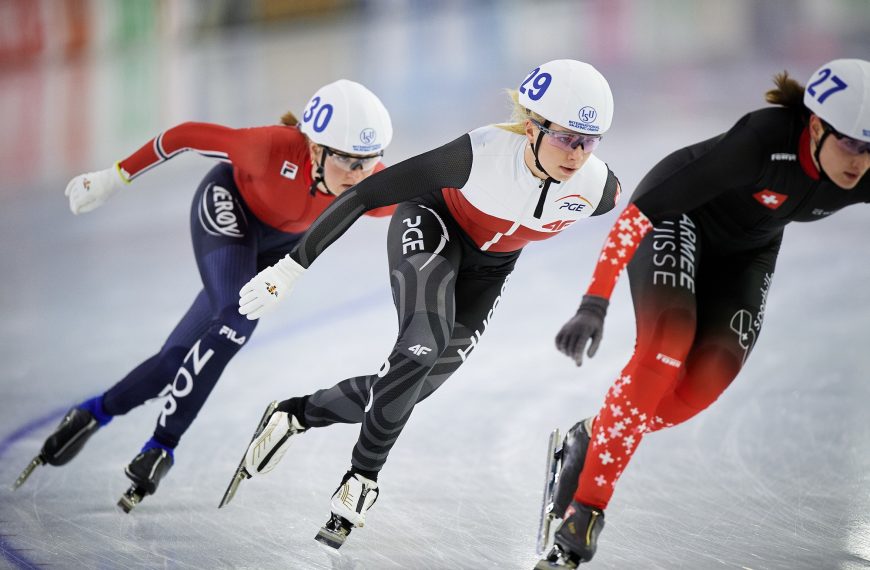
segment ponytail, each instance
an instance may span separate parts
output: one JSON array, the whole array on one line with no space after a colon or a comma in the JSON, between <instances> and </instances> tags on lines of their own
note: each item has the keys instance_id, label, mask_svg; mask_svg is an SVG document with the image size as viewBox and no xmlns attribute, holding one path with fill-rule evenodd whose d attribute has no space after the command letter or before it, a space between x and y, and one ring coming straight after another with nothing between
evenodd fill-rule
<instances>
[{"instance_id":1,"label":"ponytail","mask_svg":"<svg viewBox=\"0 0 870 570\"><path fill-rule=\"evenodd\" d=\"M505 89L506 92L511 102L511 107L512 113L510 122L496 124L495 126L504 130L521 135L525 135L525 121L528 119L533 119L545 124L547 120L536 113L525 108L519 101L519 92L515 89Z\"/></svg>"},{"instance_id":2,"label":"ponytail","mask_svg":"<svg viewBox=\"0 0 870 570\"><path fill-rule=\"evenodd\" d=\"M787 71L784 71L775 75L773 79L776 88L766 92L765 99L768 103L775 105L780 105L785 107L803 109L803 103L804 87L795 80L790 77Z\"/></svg>"},{"instance_id":3,"label":"ponytail","mask_svg":"<svg viewBox=\"0 0 870 570\"><path fill-rule=\"evenodd\" d=\"M288 126L296 126L299 122L295 115L290 110L283 115L280 120L281 124Z\"/></svg>"}]
</instances>

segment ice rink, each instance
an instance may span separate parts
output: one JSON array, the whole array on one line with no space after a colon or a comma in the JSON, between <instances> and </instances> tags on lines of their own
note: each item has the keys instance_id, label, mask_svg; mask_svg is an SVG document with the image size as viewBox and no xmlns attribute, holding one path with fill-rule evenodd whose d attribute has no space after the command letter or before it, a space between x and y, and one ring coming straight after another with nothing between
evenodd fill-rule
<instances>
[{"instance_id":1,"label":"ice rink","mask_svg":"<svg viewBox=\"0 0 870 570\"><path fill-rule=\"evenodd\" d=\"M40 467L20 490L8 488L70 405L105 390L158 348L201 287L189 240L189 205L195 187L212 162L187 153L143 176L100 209L76 218L62 193L69 177L110 166L171 125L194 119L239 127L276 123L285 110L299 111L317 87L342 76L362 82L380 96L391 112L396 135L384 161L392 164L510 114L503 88L516 87L535 64L566 57L593 62L610 81L616 105L614 124L597 153L621 179L626 197L649 168L673 150L724 131L746 112L761 107L773 74L786 68L802 83L821 62L838 57L870 57L870 5L866 0L798 1L609 1L595 2L375 2L346 16L309 19L94 53L69 61L56 57L0 68L0 310L0 568L347 569L530 569L536 561L535 539L548 433L594 413L634 347L634 319L626 279L616 289L599 354L579 369L554 349L555 332L575 311L615 212L575 226L561 236L526 248L482 343L467 364L430 399L418 406L380 475L380 500L336 556L311 539L329 515L329 498L347 468L359 428L342 424L304 434L271 475L243 484L232 504L218 511L217 505L267 401L308 393L348 377L377 371L397 333L385 257L386 220L363 219L315 263L280 310L266 318L233 362L176 451L176 464L155 494L126 516L114 505L129 483L122 470L150 436L161 405L153 402L111 422L67 467ZM648 436L619 484L592 569L870 569L870 211L858 205L819 222L788 227L767 306L764 331L741 376L712 408L682 426Z\"/></svg>"}]
</instances>

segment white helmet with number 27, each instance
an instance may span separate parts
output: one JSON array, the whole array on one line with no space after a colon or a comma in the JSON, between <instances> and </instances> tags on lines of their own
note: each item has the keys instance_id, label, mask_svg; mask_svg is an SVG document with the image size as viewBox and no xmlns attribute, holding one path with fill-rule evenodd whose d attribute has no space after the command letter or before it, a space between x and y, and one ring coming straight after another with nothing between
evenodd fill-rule
<instances>
[{"instance_id":1,"label":"white helmet with number 27","mask_svg":"<svg viewBox=\"0 0 870 570\"><path fill-rule=\"evenodd\" d=\"M805 106L839 133L856 140L870 142L870 62L859 59L837 59L824 64L812 74L805 89L803 101Z\"/></svg>"}]
</instances>

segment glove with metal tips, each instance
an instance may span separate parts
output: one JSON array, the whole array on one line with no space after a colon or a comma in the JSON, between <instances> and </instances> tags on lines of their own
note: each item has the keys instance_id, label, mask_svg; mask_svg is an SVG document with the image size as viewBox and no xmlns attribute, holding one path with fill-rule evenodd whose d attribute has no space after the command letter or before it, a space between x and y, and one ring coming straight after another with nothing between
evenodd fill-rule
<instances>
[{"instance_id":1,"label":"glove with metal tips","mask_svg":"<svg viewBox=\"0 0 870 570\"><path fill-rule=\"evenodd\" d=\"M593 295L585 295L577 312L561 329L556 337L556 345L558 350L570 357L580 366L583 359L583 353L586 348L587 342L591 341L587 353L591 359L596 353L602 338L604 320L609 303L607 299Z\"/></svg>"},{"instance_id":2,"label":"glove with metal tips","mask_svg":"<svg viewBox=\"0 0 870 570\"><path fill-rule=\"evenodd\" d=\"M296 281L306 269L292 259L288 254L275 264L264 269L243 286L240 291L239 314L246 315L249 320L255 320L272 311L276 308L278 303L291 293Z\"/></svg>"}]
</instances>

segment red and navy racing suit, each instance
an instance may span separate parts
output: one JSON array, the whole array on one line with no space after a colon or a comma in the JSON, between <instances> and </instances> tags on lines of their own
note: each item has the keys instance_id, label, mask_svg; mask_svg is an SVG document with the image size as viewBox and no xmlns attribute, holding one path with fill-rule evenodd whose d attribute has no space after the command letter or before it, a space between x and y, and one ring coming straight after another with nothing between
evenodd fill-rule
<instances>
[{"instance_id":1,"label":"red and navy racing suit","mask_svg":"<svg viewBox=\"0 0 870 570\"><path fill-rule=\"evenodd\" d=\"M206 123L184 123L165 131L118 164L129 181L187 150L222 161L208 172L194 194L189 220L194 252L203 287L158 353L143 362L104 394L100 403L106 417L123 414L153 397L166 397L153 438L163 446L174 448L201 408L229 361L250 338L257 323L238 314L238 290L260 270L276 262L294 247L304 231L336 198L319 190L311 191L312 166L307 139L296 127L282 125L237 129ZM368 212L377 217L391 214L393 206Z\"/></svg>"}]
</instances>

